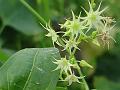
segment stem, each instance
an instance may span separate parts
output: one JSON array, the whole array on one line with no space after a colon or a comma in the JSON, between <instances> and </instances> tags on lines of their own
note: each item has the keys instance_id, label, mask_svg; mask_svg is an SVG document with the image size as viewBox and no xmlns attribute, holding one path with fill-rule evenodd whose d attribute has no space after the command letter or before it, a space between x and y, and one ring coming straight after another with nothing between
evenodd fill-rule
<instances>
[{"instance_id":1,"label":"stem","mask_svg":"<svg viewBox=\"0 0 120 90\"><path fill-rule=\"evenodd\" d=\"M82 78L82 81L84 84L85 90L89 90L88 84L87 83L85 79L86 78ZM79 66L78 65L77 71L78 69L78 73L79 73L81 77L83 77L82 71L81 70Z\"/></svg>"},{"instance_id":2,"label":"stem","mask_svg":"<svg viewBox=\"0 0 120 90\"><path fill-rule=\"evenodd\" d=\"M82 78L82 83L83 81L85 90L89 90L88 84L87 83L85 79L86 78ZM77 65L77 70L80 76L83 77L82 71L81 70L78 64ZM75 57L73 53L72 54L72 58ZM75 51L77 50L75 49L74 49ZM75 60L76 60L76 59L75 58Z\"/></svg>"},{"instance_id":3,"label":"stem","mask_svg":"<svg viewBox=\"0 0 120 90\"><path fill-rule=\"evenodd\" d=\"M87 83L85 79L86 78L82 78L82 83L83 81L85 90L89 90L88 84ZM77 65L77 70L80 76L83 77L82 71L81 70L78 64ZM76 50L75 48L72 54L73 55L69 57L71 58L75 57L74 54ZM76 59L75 58L75 60L76 60Z\"/></svg>"},{"instance_id":4,"label":"stem","mask_svg":"<svg viewBox=\"0 0 120 90\"><path fill-rule=\"evenodd\" d=\"M43 0L44 12L45 12L44 16L45 15L47 21L49 21L50 16L51 18L51 13L49 9L50 9L49 0Z\"/></svg>"},{"instance_id":5,"label":"stem","mask_svg":"<svg viewBox=\"0 0 120 90\"><path fill-rule=\"evenodd\" d=\"M70 59L76 57L74 55L77 49L75 47L70 57Z\"/></svg>"},{"instance_id":6,"label":"stem","mask_svg":"<svg viewBox=\"0 0 120 90\"><path fill-rule=\"evenodd\" d=\"M82 78L82 83L83 81L85 90L89 90L88 84L87 83L85 79L86 78ZM81 70L78 64L77 65L77 69L80 76L83 77L83 75ZM76 57L74 55L77 49L75 47L70 57L71 58L69 59L74 58ZM80 39L80 37L79 37L77 41L81 40ZM76 58L75 61L77 61Z\"/></svg>"},{"instance_id":7,"label":"stem","mask_svg":"<svg viewBox=\"0 0 120 90\"><path fill-rule=\"evenodd\" d=\"M46 25L47 22L41 17L39 13L34 10L25 0L20 0L20 1L27 9L28 7L28 11L29 10L40 20L42 24Z\"/></svg>"},{"instance_id":8,"label":"stem","mask_svg":"<svg viewBox=\"0 0 120 90\"><path fill-rule=\"evenodd\" d=\"M62 46L66 46L65 45L61 38L58 38L58 40Z\"/></svg>"},{"instance_id":9,"label":"stem","mask_svg":"<svg viewBox=\"0 0 120 90\"><path fill-rule=\"evenodd\" d=\"M58 40L62 46L65 46L65 44L61 38L58 38ZM70 54L69 50L67 48L66 51Z\"/></svg>"},{"instance_id":10,"label":"stem","mask_svg":"<svg viewBox=\"0 0 120 90\"><path fill-rule=\"evenodd\" d=\"M73 58L75 53L77 49L75 48L74 48L72 53L70 57L71 58ZM80 35L77 41L78 43L81 38Z\"/></svg>"}]
</instances>

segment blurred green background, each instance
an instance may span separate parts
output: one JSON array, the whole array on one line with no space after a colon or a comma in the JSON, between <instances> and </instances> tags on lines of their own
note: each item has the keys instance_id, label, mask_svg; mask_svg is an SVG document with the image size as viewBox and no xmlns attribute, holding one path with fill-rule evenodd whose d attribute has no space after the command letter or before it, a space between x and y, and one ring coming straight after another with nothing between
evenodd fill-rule
<instances>
[{"instance_id":1,"label":"blurred green background","mask_svg":"<svg viewBox=\"0 0 120 90\"><path fill-rule=\"evenodd\" d=\"M52 47L52 43L51 38L45 37L46 31L40 26L38 18L37 18L22 4L21 4L19 0L0 0L0 66L4 65L3 64L11 55L19 50L26 48L39 48ZM88 62L94 66L94 70L90 70L87 68L83 68L84 75L88 76L87 77L86 79L91 89L104 90L120 90L120 29L119 31L120 25L120 0L103 0L101 9L107 6L109 7L105 13L106 16L109 16L115 18L116 22L116 27L114 33L114 37L116 41L116 43L112 42L110 50L108 50L102 47L98 47L93 44L89 43L82 43L82 45L80 45L82 51L78 51L76 54L77 59L84 59L88 60ZM87 9L88 11L88 0L26 0L43 18L47 21L51 20L53 28L57 31L61 30L59 24L64 22L66 18L71 18L71 11L72 9L77 16L81 12L83 12L83 16L85 14L81 8L81 6ZM78 86L76 84L76 88L72 89L74 88L70 85L69 90L80 90ZM102 0L95 0L96 6L98 6L101 1Z\"/></svg>"}]
</instances>

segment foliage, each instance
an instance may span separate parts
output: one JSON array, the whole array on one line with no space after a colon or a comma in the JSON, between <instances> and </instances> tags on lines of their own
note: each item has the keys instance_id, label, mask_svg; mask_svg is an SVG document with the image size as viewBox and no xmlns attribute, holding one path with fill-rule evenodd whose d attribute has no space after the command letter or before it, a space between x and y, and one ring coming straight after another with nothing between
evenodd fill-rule
<instances>
[{"instance_id":1,"label":"foliage","mask_svg":"<svg viewBox=\"0 0 120 90\"><path fill-rule=\"evenodd\" d=\"M58 76L59 72L57 71L53 71L53 69L57 66L51 62L55 61L54 60L54 58L60 58L60 56L57 49L52 48L46 49L48 48L44 49L33 48L31 49L25 49L18 52L9 58L9 59L0 69L0 89L5 90L22 90L20 89L27 90L55 90L56 82L57 84ZM50 78L47 78L48 77Z\"/></svg>"}]
</instances>

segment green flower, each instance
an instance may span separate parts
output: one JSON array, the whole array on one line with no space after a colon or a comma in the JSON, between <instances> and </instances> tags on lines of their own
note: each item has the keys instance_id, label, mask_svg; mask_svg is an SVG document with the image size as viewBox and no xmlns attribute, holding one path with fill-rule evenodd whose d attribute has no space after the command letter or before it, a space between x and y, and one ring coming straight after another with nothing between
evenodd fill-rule
<instances>
[{"instance_id":1,"label":"green flower","mask_svg":"<svg viewBox=\"0 0 120 90\"><path fill-rule=\"evenodd\" d=\"M76 18L72 10L72 20L65 20L67 21L63 24L61 24L61 28L65 28L67 30L64 35L64 36L68 36L69 34L73 36L76 36L77 38L78 34L83 34L84 36L83 29L86 29L86 27L85 27L83 22L79 20L81 19L80 14L79 17Z\"/></svg>"},{"instance_id":2,"label":"green flower","mask_svg":"<svg viewBox=\"0 0 120 90\"><path fill-rule=\"evenodd\" d=\"M52 62L58 65L56 69L54 70L60 70L58 69L62 70L60 72L61 75L63 71L67 74L68 71L71 72L71 66L74 66L70 63L69 62L66 58L65 56L65 58L61 58L61 60L56 60L55 58L56 62Z\"/></svg>"},{"instance_id":3,"label":"green flower","mask_svg":"<svg viewBox=\"0 0 120 90\"><path fill-rule=\"evenodd\" d=\"M50 25L50 23L45 25L47 26L45 27L41 24L49 33L45 36L50 37L52 38L53 46L55 42L56 43L59 45L61 44L58 42L58 37L60 37L56 34L61 32L55 32L55 31Z\"/></svg>"},{"instance_id":4,"label":"green flower","mask_svg":"<svg viewBox=\"0 0 120 90\"><path fill-rule=\"evenodd\" d=\"M97 28L97 29L103 24L102 21L103 19L104 21L106 17L103 17L101 14L108 8L104 8L104 9L100 11L101 2L99 5L96 11L94 11L90 2L89 1L89 5L90 9L88 13L84 8L83 8L87 15L88 16L82 18L86 21L84 22L87 22L86 26L87 24L89 27L87 31L87 32L93 27Z\"/></svg>"},{"instance_id":5,"label":"green flower","mask_svg":"<svg viewBox=\"0 0 120 90\"><path fill-rule=\"evenodd\" d=\"M70 53L70 55L72 51L70 51L74 48L79 49L77 50L81 50L77 47L80 42L77 42L75 38L72 39L67 40L63 40L66 44L64 48L64 50L67 50L68 49Z\"/></svg>"},{"instance_id":6,"label":"green flower","mask_svg":"<svg viewBox=\"0 0 120 90\"><path fill-rule=\"evenodd\" d=\"M78 80L83 78L85 77L78 77L73 74L69 75L65 78L64 82L65 81L68 81L69 84L67 85L71 85L73 82L82 83Z\"/></svg>"}]
</instances>

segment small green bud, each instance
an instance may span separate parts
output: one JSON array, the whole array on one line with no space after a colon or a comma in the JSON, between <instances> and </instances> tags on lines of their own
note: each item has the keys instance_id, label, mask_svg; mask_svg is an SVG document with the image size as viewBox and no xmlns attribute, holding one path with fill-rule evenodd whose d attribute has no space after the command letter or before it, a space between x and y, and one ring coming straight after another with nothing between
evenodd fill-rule
<instances>
[{"instance_id":1,"label":"small green bud","mask_svg":"<svg viewBox=\"0 0 120 90\"><path fill-rule=\"evenodd\" d=\"M71 58L70 61L71 64L76 64L76 62L75 58Z\"/></svg>"},{"instance_id":2,"label":"small green bud","mask_svg":"<svg viewBox=\"0 0 120 90\"><path fill-rule=\"evenodd\" d=\"M93 66L92 66L85 61L86 60L81 60L80 62L80 66L85 67L93 68Z\"/></svg>"},{"instance_id":3,"label":"small green bud","mask_svg":"<svg viewBox=\"0 0 120 90\"><path fill-rule=\"evenodd\" d=\"M92 7L95 8L96 6L95 2L94 4L93 2Z\"/></svg>"},{"instance_id":4,"label":"small green bud","mask_svg":"<svg viewBox=\"0 0 120 90\"><path fill-rule=\"evenodd\" d=\"M95 8L96 7L95 0L93 0L91 1L92 7L93 8Z\"/></svg>"},{"instance_id":5,"label":"small green bud","mask_svg":"<svg viewBox=\"0 0 120 90\"><path fill-rule=\"evenodd\" d=\"M98 32L97 31L93 31L91 35L91 38L94 39L97 37Z\"/></svg>"}]
</instances>

